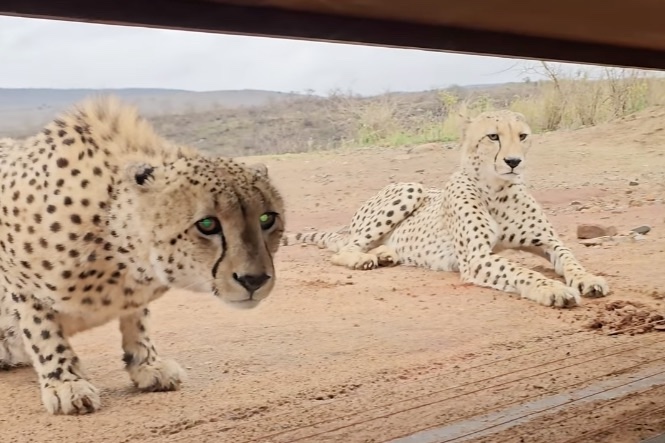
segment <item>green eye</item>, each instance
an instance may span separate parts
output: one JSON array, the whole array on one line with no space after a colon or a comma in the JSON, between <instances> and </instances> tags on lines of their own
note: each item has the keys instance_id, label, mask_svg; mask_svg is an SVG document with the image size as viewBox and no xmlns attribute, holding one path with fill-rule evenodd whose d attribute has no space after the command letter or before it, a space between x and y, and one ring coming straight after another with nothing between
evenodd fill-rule
<instances>
[{"instance_id":1,"label":"green eye","mask_svg":"<svg viewBox=\"0 0 665 443\"><path fill-rule=\"evenodd\" d=\"M209 217L200 220L196 222L196 227L202 234L207 235L215 235L220 233L222 229L221 228L221 224L219 220L215 217Z\"/></svg>"},{"instance_id":2,"label":"green eye","mask_svg":"<svg viewBox=\"0 0 665 443\"><path fill-rule=\"evenodd\" d=\"M271 228L274 224L276 220L276 214L272 212L268 212L263 214L259 217L259 219L260 223L263 230L267 230Z\"/></svg>"}]
</instances>

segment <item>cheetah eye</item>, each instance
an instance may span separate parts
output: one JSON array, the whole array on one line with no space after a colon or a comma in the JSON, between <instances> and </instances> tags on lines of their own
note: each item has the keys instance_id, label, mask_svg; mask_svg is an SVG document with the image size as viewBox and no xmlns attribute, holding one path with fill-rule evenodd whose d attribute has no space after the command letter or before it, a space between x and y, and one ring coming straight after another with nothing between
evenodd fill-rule
<instances>
[{"instance_id":1,"label":"cheetah eye","mask_svg":"<svg viewBox=\"0 0 665 443\"><path fill-rule=\"evenodd\" d=\"M276 220L276 213L272 212L269 212L262 214L259 218L260 223L263 230L269 230L274 224Z\"/></svg>"},{"instance_id":2,"label":"cheetah eye","mask_svg":"<svg viewBox=\"0 0 665 443\"><path fill-rule=\"evenodd\" d=\"M495 133L491 133L493 134L487 134L487 137L492 141L498 141L499 139L499 135Z\"/></svg>"},{"instance_id":3,"label":"cheetah eye","mask_svg":"<svg viewBox=\"0 0 665 443\"><path fill-rule=\"evenodd\" d=\"M222 230L221 223L218 218L214 217L207 217L196 222L196 227L202 234L207 235L214 235L219 234Z\"/></svg>"},{"instance_id":4,"label":"cheetah eye","mask_svg":"<svg viewBox=\"0 0 665 443\"><path fill-rule=\"evenodd\" d=\"M520 141L524 141L528 136L528 134L523 133L519 135Z\"/></svg>"}]
</instances>

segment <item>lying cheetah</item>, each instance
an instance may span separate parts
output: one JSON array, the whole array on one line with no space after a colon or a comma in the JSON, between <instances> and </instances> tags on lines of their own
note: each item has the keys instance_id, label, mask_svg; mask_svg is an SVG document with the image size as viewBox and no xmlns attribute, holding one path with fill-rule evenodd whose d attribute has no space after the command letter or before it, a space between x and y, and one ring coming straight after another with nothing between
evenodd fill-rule
<instances>
[{"instance_id":1,"label":"lying cheetah","mask_svg":"<svg viewBox=\"0 0 665 443\"><path fill-rule=\"evenodd\" d=\"M459 271L463 281L514 293L547 306L570 307L580 303L580 294L587 296L605 296L609 290L605 280L586 271L559 238L543 211L528 191L524 183L525 155L530 145L530 128L522 114L508 111L487 112L466 122L461 144L462 157L461 168L453 174L443 189L425 189L419 183L400 183L388 185L360 207L353 217L348 231L287 234L282 239L282 245L302 243L317 245L335 252L331 259L333 264L355 269L368 269L400 263L445 271ZM496 253L508 248L526 250L548 259L557 273L565 278L565 284L519 266Z\"/></svg>"},{"instance_id":2,"label":"lying cheetah","mask_svg":"<svg viewBox=\"0 0 665 443\"><path fill-rule=\"evenodd\" d=\"M68 339L75 334L119 318L125 366L133 383L143 391L178 390L185 373L176 362L160 357L150 337L148 304L173 287L211 293L233 306L251 309L270 294L275 282L273 259L283 232L284 212L282 197L270 183L265 165L245 166L228 159L208 157L190 148L176 146L159 137L135 109L110 98L90 99L46 125L39 134L23 141L5 140L0 149L0 367L32 365L39 378L43 405L51 414L74 414L94 412L101 406L97 388L90 383Z\"/></svg>"}]
</instances>

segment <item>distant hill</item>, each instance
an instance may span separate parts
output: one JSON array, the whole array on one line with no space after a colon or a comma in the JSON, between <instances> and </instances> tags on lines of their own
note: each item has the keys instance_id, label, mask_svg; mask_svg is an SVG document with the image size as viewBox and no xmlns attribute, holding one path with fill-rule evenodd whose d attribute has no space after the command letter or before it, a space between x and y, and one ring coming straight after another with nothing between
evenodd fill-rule
<instances>
[{"instance_id":1,"label":"distant hill","mask_svg":"<svg viewBox=\"0 0 665 443\"><path fill-rule=\"evenodd\" d=\"M446 89L414 92L391 92L374 96L362 96L341 93L323 97L314 95L255 90L197 92L166 89L109 89L105 90L69 89L0 89L0 136L19 137L33 134L59 112L85 97L98 94L112 94L136 105L162 135L177 142L192 145L207 151L228 155L246 155L332 149L336 147L381 144L395 145L447 141L457 136L457 127L444 124L451 106L450 99L472 101L500 107L508 106L517 97L524 99L537 92L536 82L529 84L510 83L494 85L452 86Z\"/></svg>"},{"instance_id":2,"label":"distant hill","mask_svg":"<svg viewBox=\"0 0 665 443\"><path fill-rule=\"evenodd\" d=\"M204 112L217 109L229 109L268 105L299 97L299 94L257 90L241 90L198 92L182 90L137 88L117 89L0 89L0 136L21 136L29 134L51 119L57 113L88 96L103 94L112 94L136 105L144 115L151 117L166 115L175 115Z\"/></svg>"}]
</instances>

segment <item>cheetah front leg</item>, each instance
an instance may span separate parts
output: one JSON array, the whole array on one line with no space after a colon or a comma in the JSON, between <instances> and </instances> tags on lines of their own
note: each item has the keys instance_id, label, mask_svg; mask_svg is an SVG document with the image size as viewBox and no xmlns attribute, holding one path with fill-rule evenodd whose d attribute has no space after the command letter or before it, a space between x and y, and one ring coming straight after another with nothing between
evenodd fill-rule
<instances>
[{"instance_id":1,"label":"cheetah front leg","mask_svg":"<svg viewBox=\"0 0 665 443\"><path fill-rule=\"evenodd\" d=\"M495 229L490 213L477 209L477 205L472 205L474 201L470 200L454 208L455 222L453 226L455 254L458 260L461 280L479 285L518 294L522 297L544 305L562 308L578 305L580 300L577 289L567 286L561 282L550 279L541 274L516 264L504 257L493 252L498 240L498 234ZM469 217L476 223L467 223Z\"/></svg>"},{"instance_id":2,"label":"cheetah front leg","mask_svg":"<svg viewBox=\"0 0 665 443\"><path fill-rule=\"evenodd\" d=\"M39 379L43 404L50 414L86 414L98 410L101 404L97 388L88 381L80 365L79 359L68 341L64 336L57 314L40 303L21 294L12 294L19 318L19 326L22 333L25 346Z\"/></svg>"},{"instance_id":3,"label":"cheetah front leg","mask_svg":"<svg viewBox=\"0 0 665 443\"><path fill-rule=\"evenodd\" d=\"M567 286L561 282L547 278L543 275L524 267L518 265L499 255L493 253L490 247L482 245L475 248L477 254L467 254L460 259L460 272L462 280L482 286L489 287L507 292L517 293L522 297L546 306L552 306L562 308L572 307L578 305L580 301L577 289Z\"/></svg>"},{"instance_id":4,"label":"cheetah front leg","mask_svg":"<svg viewBox=\"0 0 665 443\"><path fill-rule=\"evenodd\" d=\"M386 236L392 232L398 224L413 213L422 203L424 199L424 192L422 184L412 183L393 183L385 187L360 207L353 216L349 229L349 238L347 244L343 246L331 257L331 262L335 265L342 266L352 269L370 270L380 266L390 266L398 264L398 257L395 251L382 243Z\"/></svg>"},{"instance_id":5,"label":"cheetah front leg","mask_svg":"<svg viewBox=\"0 0 665 443\"><path fill-rule=\"evenodd\" d=\"M556 273L564 277L567 285L577 289L583 296L590 297L601 297L606 296L609 292L609 285L603 277L592 274L585 269L574 256L572 252L561 240L554 236L545 238L540 244L537 239L534 244L542 249L545 256L552 264Z\"/></svg>"},{"instance_id":6,"label":"cheetah front leg","mask_svg":"<svg viewBox=\"0 0 665 443\"><path fill-rule=\"evenodd\" d=\"M144 308L133 313L120 318L120 328L122 336L122 345L124 352L123 359L131 379L138 389L145 391L170 391L177 390L185 377L184 371L175 361L168 359L161 359L150 339L148 331L149 309Z\"/></svg>"},{"instance_id":7,"label":"cheetah front leg","mask_svg":"<svg viewBox=\"0 0 665 443\"><path fill-rule=\"evenodd\" d=\"M551 224L543 212L540 210L522 224L507 231L508 239L504 240L509 246L528 251L540 256L551 262L556 273L564 277L567 285L579 291L581 295L588 297L603 297L609 293L609 286L604 278L590 273L581 265L572 252L559 238ZM539 208L534 199L530 197L530 207Z\"/></svg>"}]
</instances>

